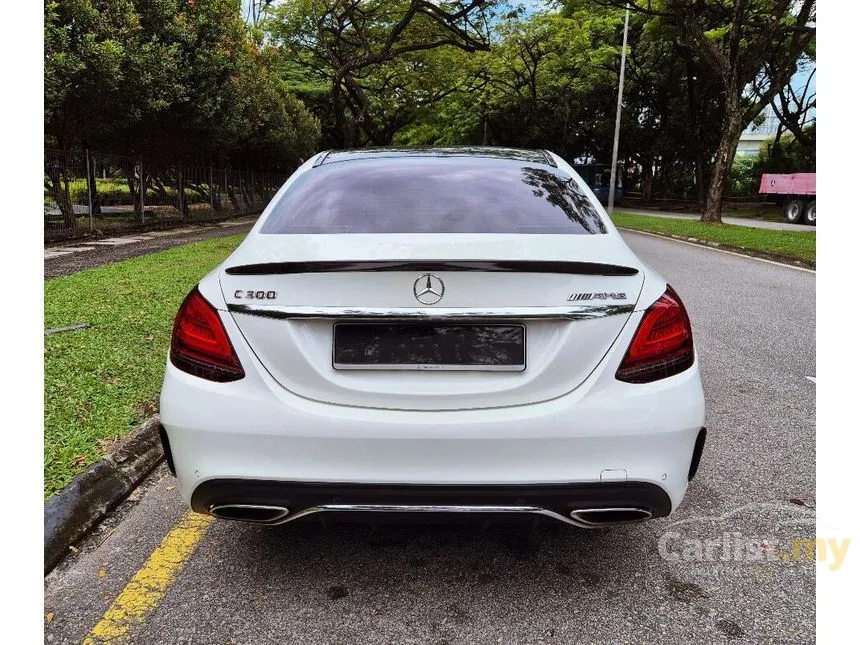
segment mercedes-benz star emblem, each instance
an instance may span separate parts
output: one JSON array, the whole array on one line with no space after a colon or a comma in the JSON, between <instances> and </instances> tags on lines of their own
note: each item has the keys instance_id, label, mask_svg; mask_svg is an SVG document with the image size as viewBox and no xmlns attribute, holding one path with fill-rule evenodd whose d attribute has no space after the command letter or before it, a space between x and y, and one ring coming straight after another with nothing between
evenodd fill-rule
<instances>
[{"instance_id":1,"label":"mercedes-benz star emblem","mask_svg":"<svg viewBox=\"0 0 860 645\"><path fill-rule=\"evenodd\" d=\"M425 273L416 280L413 287L415 297L421 303L427 305L432 305L437 303L442 299L445 289L444 284L440 278L435 275L429 273Z\"/></svg>"}]
</instances>

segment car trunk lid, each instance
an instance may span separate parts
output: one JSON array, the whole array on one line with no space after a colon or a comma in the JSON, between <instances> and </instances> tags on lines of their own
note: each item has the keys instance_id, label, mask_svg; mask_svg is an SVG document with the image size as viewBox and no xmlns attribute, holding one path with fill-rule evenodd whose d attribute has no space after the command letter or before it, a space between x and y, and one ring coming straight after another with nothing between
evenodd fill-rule
<instances>
[{"instance_id":1,"label":"car trunk lid","mask_svg":"<svg viewBox=\"0 0 860 645\"><path fill-rule=\"evenodd\" d=\"M617 235L541 235L539 244L534 236L494 234L351 235L258 235L227 260L220 277L225 302L243 335L265 368L280 385L300 396L330 403L394 409L428 410L485 408L533 403L572 391L588 377L615 341L637 300L643 281L642 266ZM522 325L525 329L525 370L456 369L337 369L333 355L334 325L359 322L412 323L495 325ZM429 279L432 290L423 298L417 297Z\"/></svg>"}]
</instances>

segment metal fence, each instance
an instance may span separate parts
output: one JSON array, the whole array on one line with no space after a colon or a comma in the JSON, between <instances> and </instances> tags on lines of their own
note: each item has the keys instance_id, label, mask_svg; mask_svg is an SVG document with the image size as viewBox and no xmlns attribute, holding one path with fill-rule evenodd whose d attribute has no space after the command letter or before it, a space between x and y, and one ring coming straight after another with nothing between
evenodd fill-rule
<instances>
[{"instance_id":1,"label":"metal fence","mask_svg":"<svg viewBox=\"0 0 860 645\"><path fill-rule=\"evenodd\" d=\"M157 228L173 223L210 221L260 212L287 178L287 172L263 172L184 164L178 161L152 161L145 158L86 151L46 150L44 158L44 231L46 240L72 238L96 232L106 233Z\"/></svg>"}]
</instances>

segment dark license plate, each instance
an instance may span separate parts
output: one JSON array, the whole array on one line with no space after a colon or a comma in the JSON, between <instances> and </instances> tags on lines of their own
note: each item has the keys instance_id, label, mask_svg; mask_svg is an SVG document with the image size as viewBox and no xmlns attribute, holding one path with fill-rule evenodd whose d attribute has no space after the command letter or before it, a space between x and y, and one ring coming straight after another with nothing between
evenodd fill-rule
<instances>
[{"instance_id":1,"label":"dark license plate","mask_svg":"<svg viewBox=\"0 0 860 645\"><path fill-rule=\"evenodd\" d=\"M335 369L443 370L521 371L525 369L525 327L517 324L449 324L427 323L340 323L334 325L333 344L333 365Z\"/></svg>"}]
</instances>

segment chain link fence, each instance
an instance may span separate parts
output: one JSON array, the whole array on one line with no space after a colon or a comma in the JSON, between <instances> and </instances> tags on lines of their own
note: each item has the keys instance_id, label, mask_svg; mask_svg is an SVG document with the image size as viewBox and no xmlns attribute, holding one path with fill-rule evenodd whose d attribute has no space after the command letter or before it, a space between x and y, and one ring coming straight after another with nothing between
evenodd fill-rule
<instances>
[{"instance_id":1,"label":"chain link fence","mask_svg":"<svg viewBox=\"0 0 860 645\"><path fill-rule=\"evenodd\" d=\"M46 150L44 157L44 231L46 241L76 238L98 232L103 234L166 227L174 223L211 221L261 212L287 178L287 172L262 172L183 164L178 161L151 161L144 158L88 151Z\"/></svg>"}]
</instances>

